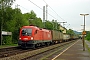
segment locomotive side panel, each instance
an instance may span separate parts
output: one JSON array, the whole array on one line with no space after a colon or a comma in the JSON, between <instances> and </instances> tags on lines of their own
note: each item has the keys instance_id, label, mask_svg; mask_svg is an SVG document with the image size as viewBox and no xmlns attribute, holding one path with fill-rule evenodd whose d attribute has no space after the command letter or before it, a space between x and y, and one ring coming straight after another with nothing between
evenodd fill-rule
<instances>
[{"instance_id":1,"label":"locomotive side panel","mask_svg":"<svg viewBox=\"0 0 90 60\"><path fill-rule=\"evenodd\" d=\"M43 40L52 40L51 31L48 30L43 32L43 38L44 36Z\"/></svg>"},{"instance_id":2,"label":"locomotive side panel","mask_svg":"<svg viewBox=\"0 0 90 60\"><path fill-rule=\"evenodd\" d=\"M35 30L38 32L35 32L34 37L33 35L34 39L35 40L43 40L43 32L39 30Z\"/></svg>"}]
</instances>

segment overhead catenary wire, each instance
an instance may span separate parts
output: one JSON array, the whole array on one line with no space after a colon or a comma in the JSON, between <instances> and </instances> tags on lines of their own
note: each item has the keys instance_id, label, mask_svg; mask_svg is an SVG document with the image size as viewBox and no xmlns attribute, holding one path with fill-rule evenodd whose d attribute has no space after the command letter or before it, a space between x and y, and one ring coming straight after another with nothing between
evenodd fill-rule
<instances>
[{"instance_id":1,"label":"overhead catenary wire","mask_svg":"<svg viewBox=\"0 0 90 60\"><path fill-rule=\"evenodd\" d=\"M30 2L42 10L44 10L38 6L38 5L34 3L30 0L27 0ZM56 18L49 13L48 13L50 16L56 19ZM46 12L46 11L45 10L45 12Z\"/></svg>"},{"instance_id":2,"label":"overhead catenary wire","mask_svg":"<svg viewBox=\"0 0 90 60\"><path fill-rule=\"evenodd\" d=\"M54 10L55 9L53 9L48 5L50 4L47 4L45 0L43 0L54 12L55 13L58 15L56 16L59 16L59 18L60 18L65 21L63 18L61 18Z\"/></svg>"},{"instance_id":3,"label":"overhead catenary wire","mask_svg":"<svg viewBox=\"0 0 90 60\"><path fill-rule=\"evenodd\" d=\"M30 0L28 1L30 2L36 6L40 9L42 10L44 9L40 7L36 4ZM28 11L30 11L30 10L22 6L21 5L14 2L14 4L18 5L24 9ZM54 10L55 9L53 9L48 5L54 12L55 13L64 21L66 21L64 19L57 14ZM50 16L53 17L54 20L58 20L58 19L49 13L46 13ZM46 2L46 4L47 4L47 3ZM46 11L45 10L45 12L46 12ZM69 23L68 22L68 24L69 24Z\"/></svg>"},{"instance_id":4,"label":"overhead catenary wire","mask_svg":"<svg viewBox=\"0 0 90 60\"><path fill-rule=\"evenodd\" d=\"M30 0L27 0L30 2L40 9L42 10L44 9L40 7L36 4ZM58 15L49 5L44 1L46 0L42 0L55 12L62 20L66 21ZM57 18L53 16L49 13L46 13L55 19L57 20ZM18 5L28 11L29 11L31 10L27 9L24 7L18 4ZM16 2L15 4L17 4ZM46 12L46 11L45 10L45 12Z\"/></svg>"},{"instance_id":5,"label":"overhead catenary wire","mask_svg":"<svg viewBox=\"0 0 90 60\"><path fill-rule=\"evenodd\" d=\"M42 10L43 10L43 9L34 3L30 0L27 0L30 2Z\"/></svg>"},{"instance_id":6,"label":"overhead catenary wire","mask_svg":"<svg viewBox=\"0 0 90 60\"><path fill-rule=\"evenodd\" d=\"M55 10L51 8L49 4L44 0L43 0L52 10L53 12L57 14L57 16L63 20L64 22L65 20L56 13ZM66 21L68 24L71 25L71 24ZM69 26L70 30L72 28Z\"/></svg>"},{"instance_id":7,"label":"overhead catenary wire","mask_svg":"<svg viewBox=\"0 0 90 60\"><path fill-rule=\"evenodd\" d=\"M55 12L55 10L54 9L50 7L50 6L45 0L43 0L46 4L47 5L52 9L53 12L56 13L56 14L58 17L64 21L65 21L62 17L58 16L60 15ZM67 22L68 21L66 21L66 22ZM68 22L68 24L69 24L69 23Z\"/></svg>"},{"instance_id":8,"label":"overhead catenary wire","mask_svg":"<svg viewBox=\"0 0 90 60\"><path fill-rule=\"evenodd\" d=\"M14 2L14 4L18 5L19 6L28 11L30 11L30 10Z\"/></svg>"},{"instance_id":9,"label":"overhead catenary wire","mask_svg":"<svg viewBox=\"0 0 90 60\"><path fill-rule=\"evenodd\" d=\"M36 6L40 9L43 10L43 9L36 4L34 3L30 0L27 0ZM24 7L14 2L14 4L18 5L19 6L28 11L29 11L31 10L27 9ZM47 14L49 15L55 19L57 19L49 13ZM45 12L46 12L46 11L45 10Z\"/></svg>"}]
</instances>

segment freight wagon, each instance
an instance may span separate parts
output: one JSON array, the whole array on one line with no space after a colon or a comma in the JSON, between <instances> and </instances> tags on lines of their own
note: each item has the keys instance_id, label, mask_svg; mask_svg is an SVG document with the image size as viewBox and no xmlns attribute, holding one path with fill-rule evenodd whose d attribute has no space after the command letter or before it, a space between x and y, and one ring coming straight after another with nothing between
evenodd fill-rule
<instances>
[{"instance_id":1,"label":"freight wagon","mask_svg":"<svg viewBox=\"0 0 90 60\"><path fill-rule=\"evenodd\" d=\"M70 35L64 33L63 36L63 41L69 41L70 39Z\"/></svg>"},{"instance_id":2,"label":"freight wagon","mask_svg":"<svg viewBox=\"0 0 90 60\"><path fill-rule=\"evenodd\" d=\"M53 30L51 31L52 35L52 41L53 43L57 43L62 42L63 38L63 33L62 33L59 31Z\"/></svg>"}]
</instances>

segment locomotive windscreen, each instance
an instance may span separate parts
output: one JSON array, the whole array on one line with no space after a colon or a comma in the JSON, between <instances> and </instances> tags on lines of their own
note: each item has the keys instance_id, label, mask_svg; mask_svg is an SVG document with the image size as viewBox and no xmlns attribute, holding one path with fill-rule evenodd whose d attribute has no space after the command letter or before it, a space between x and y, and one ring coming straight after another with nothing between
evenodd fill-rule
<instances>
[{"instance_id":1,"label":"locomotive windscreen","mask_svg":"<svg viewBox=\"0 0 90 60\"><path fill-rule=\"evenodd\" d=\"M24 30L23 28L21 34L24 36L31 36L32 32L32 29L29 28L27 29L24 28Z\"/></svg>"}]
</instances>

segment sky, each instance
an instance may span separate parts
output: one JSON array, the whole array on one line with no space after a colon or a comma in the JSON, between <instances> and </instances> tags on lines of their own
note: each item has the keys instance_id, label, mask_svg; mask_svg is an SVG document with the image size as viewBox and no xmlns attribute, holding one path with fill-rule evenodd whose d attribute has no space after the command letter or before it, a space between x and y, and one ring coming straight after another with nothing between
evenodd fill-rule
<instances>
[{"instance_id":1,"label":"sky","mask_svg":"<svg viewBox=\"0 0 90 60\"><path fill-rule=\"evenodd\" d=\"M48 15L47 20L52 21L52 19L57 20L57 22L68 22L66 23L65 23L64 27L66 27L68 29L72 29L78 31L82 31L83 27L83 26L80 25L84 25L84 16L79 15L82 14L89 14L88 16L85 16L85 29L86 31L90 31L90 5L90 0L16 0L13 4L13 6L11 7L15 8L15 5L19 4L17 5L19 5L18 8L20 8L22 12L22 13L26 13L31 11L32 10L36 13L37 17L38 17L42 18L43 21L43 9L42 11L44 5L45 7L47 3L48 7L47 8L48 12L47 17ZM59 23L62 25L63 25L63 23ZM37 5L34 5L35 4Z\"/></svg>"}]
</instances>

